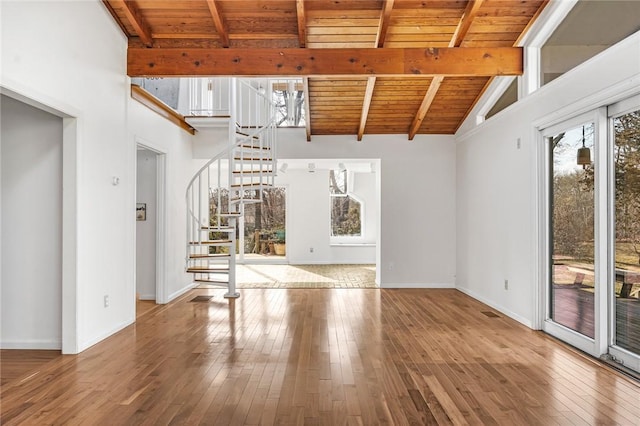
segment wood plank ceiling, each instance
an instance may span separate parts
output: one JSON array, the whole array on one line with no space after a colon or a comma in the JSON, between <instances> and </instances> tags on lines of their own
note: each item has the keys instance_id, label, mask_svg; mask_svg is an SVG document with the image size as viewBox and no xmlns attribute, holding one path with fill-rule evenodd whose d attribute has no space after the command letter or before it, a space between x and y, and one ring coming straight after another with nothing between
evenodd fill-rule
<instances>
[{"instance_id":1,"label":"wood plank ceiling","mask_svg":"<svg viewBox=\"0 0 640 426\"><path fill-rule=\"evenodd\" d=\"M454 134L494 76L521 73L522 51L518 52L518 62L514 62L506 49L515 46L549 0L175 0L103 0L106 6L129 39L129 75L237 75L303 75L308 103L307 138L316 135L353 134L360 140L366 134L407 134L410 140L417 134ZM374 49L384 49L381 56L369 59ZM282 64L273 59L273 55L283 56ZM485 59L493 61L487 68L481 64ZM313 56L302 57L299 52L307 52ZM411 59L418 48L418 60ZM330 49L322 56L320 49Z\"/></svg>"}]
</instances>

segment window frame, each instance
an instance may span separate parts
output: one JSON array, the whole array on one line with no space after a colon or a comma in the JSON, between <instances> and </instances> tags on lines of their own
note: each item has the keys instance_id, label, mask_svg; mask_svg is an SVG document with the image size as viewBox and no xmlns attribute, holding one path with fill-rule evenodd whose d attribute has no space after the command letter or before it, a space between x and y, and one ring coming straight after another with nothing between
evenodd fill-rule
<instances>
[{"instance_id":1,"label":"window frame","mask_svg":"<svg viewBox=\"0 0 640 426\"><path fill-rule=\"evenodd\" d=\"M330 172L342 172L346 173L345 189L345 193L331 193L331 188L329 185L329 229L330 245L354 244L363 243L366 239L365 212L366 204L361 197L349 190L349 180L351 179L349 170L341 171L338 169L328 171ZM360 235L340 235L336 236L332 235L333 216L333 198L343 198L345 197L349 197L360 204Z\"/></svg>"}]
</instances>

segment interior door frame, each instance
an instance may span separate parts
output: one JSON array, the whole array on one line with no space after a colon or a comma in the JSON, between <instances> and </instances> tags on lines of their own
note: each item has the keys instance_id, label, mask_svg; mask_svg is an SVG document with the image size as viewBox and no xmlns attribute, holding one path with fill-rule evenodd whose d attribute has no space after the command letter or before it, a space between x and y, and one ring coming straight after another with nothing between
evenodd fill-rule
<instances>
[{"instance_id":1,"label":"interior door frame","mask_svg":"<svg viewBox=\"0 0 640 426\"><path fill-rule=\"evenodd\" d=\"M81 130L84 124L83 112L60 98L54 98L33 88L22 85L10 80L4 79L0 85L0 94L7 96L61 118L63 126L62 145L62 254L62 304L61 311L62 319L61 342L61 350L63 354L76 354L85 349L84 344L81 340L80 325L82 314L80 307L80 300L78 270L79 257L78 246L79 239L78 226L78 205L79 179L78 160L84 134Z\"/></svg>"},{"instance_id":2,"label":"interior door frame","mask_svg":"<svg viewBox=\"0 0 640 426\"><path fill-rule=\"evenodd\" d=\"M156 222L156 263L155 267L156 271L156 304L164 304L168 303L167 275L166 273L167 261L167 222L166 218L167 214L166 179L166 153L159 149L153 146L153 144L139 137L136 137L134 147L136 157L138 146L156 154L156 207L157 211ZM137 182L137 162L134 162L136 169L134 173ZM133 300L135 300L135 293L136 289L134 285L134 291ZM134 283L136 273L134 267ZM134 203L136 202L135 195L134 196Z\"/></svg>"}]
</instances>

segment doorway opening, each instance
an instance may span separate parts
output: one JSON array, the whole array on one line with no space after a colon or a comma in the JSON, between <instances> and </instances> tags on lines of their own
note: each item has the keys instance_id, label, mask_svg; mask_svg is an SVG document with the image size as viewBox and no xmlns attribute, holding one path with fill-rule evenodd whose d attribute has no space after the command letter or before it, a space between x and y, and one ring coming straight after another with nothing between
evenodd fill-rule
<instances>
[{"instance_id":1,"label":"doorway opening","mask_svg":"<svg viewBox=\"0 0 640 426\"><path fill-rule=\"evenodd\" d=\"M165 155L148 146L138 143L136 154L136 302L136 308L138 316L158 303L166 303L166 295L164 278L165 252L165 210L166 210L164 193L165 171Z\"/></svg>"},{"instance_id":2,"label":"doorway opening","mask_svg":"<svg viewBox=\"0 0 640 426\"><path fill-rule=\"evenodd\" d=\"M63 118L8 96L0 95L2 121L1 138L2 257L1 264L2 274L1 339L0 346L4 349L62 349L63 331L63 230Z\"/></svg>"}]
</instances>

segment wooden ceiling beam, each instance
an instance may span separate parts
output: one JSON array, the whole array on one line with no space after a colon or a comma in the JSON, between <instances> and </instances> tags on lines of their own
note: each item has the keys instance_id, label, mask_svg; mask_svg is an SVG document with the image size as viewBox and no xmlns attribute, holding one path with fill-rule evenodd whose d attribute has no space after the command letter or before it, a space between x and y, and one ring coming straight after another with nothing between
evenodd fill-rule
<instances>
[{"instance_id":1,"label":"wooden ceiling beam","mask_svg":"<svg viewBox=\"0 0 640 426\"><path fill-rule=\"evenodd\" d=\"M374 49L369 48L265 49L202 49L198 48L182 49L159 48L149 49L129 47L127 72L130 77L154 76L161 77L194 76L305 76L325 75L346 76L402 76L427 77L436 75L451 76L476 76L521 75L523 71L523 48L515 47L463 48L396 48Z\"/></svg>"},{"instance_id":2,"label":"wooden ceiling beam","mask_svg":"<svg viewBox=\"0 0 640 426\"><path fill-rule=\"evenodd\" d=\"M432 80L423 100L413 120L408 132L408 139L413 140L433 102L441 85L444 78L443 76L435 76ZM449 48L455 48L460 46L479 10L485 0L469 0L467 6L463 15L449 43Z\"/></svg>"},{"instance_id":3,"label":"wooden ceiling beam","mask_svg":"<svg viewBox=\"0 0 640 426\"><path fill-rule=\"evenodd\" d=\"M113 3L122 9L127 19L136 32L136 33L143 43L148 47L153 47L153 39L151 31L148 25L144 19L137 5L134 1L114 0Z\"/></svg>"},{"instance_id":4,"label":"wooden ceiling beam","mask_svg":"<svg viewBox=\"0 0 640 426\"><path fill-rule=\"evenodd\" d=\"M459 47L470 28L472 23L484 1L485 0L469 0L467 6L459 24L458 25L449 45L449 47Z\"/></svg>"},{"instance_id":5,"label":"wooden ceiling beam","mask_svg":"<svg viewBox=\"0 0 640 426\"><path fill-rule=\"evenodd\" d=\"M222 16L220 12L219 6L215 0L206 0L208 8L214 23L215 28L219 35L221 45L225 48L229 48L229 36Z\"/></svg>"},{"instance_id":6,"label":"wooden ceiling beam","mask_svg":"<svg viewBox=\"0 0 640 426\"><path fill-rule=\"evenodd\" d=\"M385 0L381 13L380 18L380 23L378 29L376 40L376 47L383 47L388 29L390 20L391 13L394 5L394 0Z\"/></svg>"},{"instance_id":7,"label":"wooden ceiling beam","mask_svg":"<svg viewBox=\"0 0 640 426\"><path fill-rule=\"evenodd\" d=\"M363 103L359 128L357 135L357 140L360 141L362 140L368 116L370 106L373 95L376 79L376 77L369 77L367 81L367 85L365 90L365 94Z\"/></svg>"},{"instance_id":8,"label":"wooden ceiling beam","mask_svg":"<svg viewBox=\"0 0 640 426\"><path fill-rule=\"evenodd\" d=\"M102 0L103 5L104 5L112 16L115 21L121 29L126 36L129 37L131 36L127 30L124 24L121 19L119 19L118 15L113 7L109 1L110 0Z\"/></svg>"},{"instance_id":9,"label":"wooden ceiling beam","mask_svg":"<svg viewBox=\"0 0 640 426\"><path fill-rule=\"evenodd\" d=\"M296 0L297 22L298 29L299 47L304 48L306 45L306 16L305 9L304 0Z\"/></svg>"},{"instance_id":10,"label":"wooden ceiling beam","mask_svg":"<svg viewBox=\"0 0 640 426\"><path fill-rule=\"evenodd\" d=\"M408 139L413 140L425 117L437 93L444 78L443 76L435 76L432 80L424 98L413 120L408 132Z\"/></svg>"},{"instance_id":11,"label":"wooden ceiling beam","mask_svg":"<svg viewBox=\"0 0 640 426\"><path fill-rule=\"evenodd\" d=\"M305 116L306 136L307 142L311 142L311 116L310 112L309 81L309 77L304 77L303 82L304 100Z\"/></svg>"}]
</instances>

